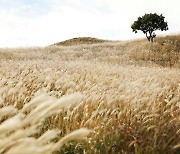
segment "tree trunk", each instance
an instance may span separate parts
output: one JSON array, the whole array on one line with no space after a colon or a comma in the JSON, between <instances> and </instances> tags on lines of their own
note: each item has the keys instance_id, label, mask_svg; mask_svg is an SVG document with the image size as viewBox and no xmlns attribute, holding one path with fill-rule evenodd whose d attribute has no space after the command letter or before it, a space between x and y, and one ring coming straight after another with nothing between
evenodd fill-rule
<instances>
[{"instance_id":1,"label":"tree trunk","mask_svg":"<svg viewBox=\"0 0 180 154\"><path fill-rule=\"evenodd\" d=\"M151 30L149 33L150 41L152 44L153 42L153 38Z\"/></svg>"},{"instance_id":2,"label":"tree trunk","mask_svg":"<svg viewBox=\"0 0 180 154\"><path fill-rule=\"evenodd\" d=\"M149 42L151 41L150 39L150 35L149 37L146 31L146 36Z\"/></svg>"},{"instance_id":3,"label":"tree trunk","mask_svg":"<svg viewBox=\"0 0 180 154\"><path fill-rule=\"evenodd\" d=\"M149 42L153 43L154 39L154 36L152 36L152 32L150 31L149 32L149 36L147 31L146 33L146 36Z\"/></svg>"}]
</instances>

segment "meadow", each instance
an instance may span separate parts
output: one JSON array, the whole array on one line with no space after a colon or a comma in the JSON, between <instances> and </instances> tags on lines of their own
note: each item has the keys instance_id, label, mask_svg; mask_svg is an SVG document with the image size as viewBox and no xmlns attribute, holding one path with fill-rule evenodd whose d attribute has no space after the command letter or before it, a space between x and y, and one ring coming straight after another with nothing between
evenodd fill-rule
<instances>
[{"instance_id":1,"label":"meadow","mask_svg":"<svg viewBox=\"0 0 180 154\"><path fill-rule=\"evenodd\" d=\"M15 154L52 153L56 154L65 153L97 153L101 154L118 153L126 154L133 153L139 154L144 153L180 153L180 35L174 35L174 36L158 37L154 43L150 43L143 39L127 41L104 41L86 44L78 43L69 46L67 42L63 45L55 45L39 48L0 48L0 153Z\"/></svg>"}]
</instances>

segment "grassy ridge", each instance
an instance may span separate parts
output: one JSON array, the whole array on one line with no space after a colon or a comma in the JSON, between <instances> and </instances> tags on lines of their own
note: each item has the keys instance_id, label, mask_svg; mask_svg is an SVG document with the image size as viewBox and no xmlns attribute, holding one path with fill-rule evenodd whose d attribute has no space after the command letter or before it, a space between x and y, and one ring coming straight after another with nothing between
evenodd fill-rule
<instances>
[{"instance_id":1,"label":"grassy ridge","mask_svg":"<svg viewBox=\"0 0 180 154\"><path fill-rule=\"evenodd\" d=\"M180 147L180 81L179 40L180 36L169 36L167 37L157 38L155 44L150 44L144 40L140 40L121 42L109 42L71 46L53 46L42 48L1 49L0 54L0 103L1 107L0 112L0 153L11 153L15 151L19 153L80 153L180 153Z\"/></svg>"},{"instance_id":2,"label":"grassy ridge","mask_svg":"<svg viewBox=\"0 0 180 154\"><path fill-rule=\"evenodd\" d=\"M55 45L64 46L71 46L75 45L88 44L101 43L108 42L110 41L95 38L87 37L78 37L80 38L75 38L61 42L53 44Z\"/></svg>"}]
</instances>

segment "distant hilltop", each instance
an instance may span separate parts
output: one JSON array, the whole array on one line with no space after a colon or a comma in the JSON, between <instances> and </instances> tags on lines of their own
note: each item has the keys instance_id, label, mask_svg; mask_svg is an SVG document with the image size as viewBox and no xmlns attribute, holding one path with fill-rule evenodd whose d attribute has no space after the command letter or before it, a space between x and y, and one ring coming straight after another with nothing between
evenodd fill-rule
<instances>
[{"instance_id":1,"label":"distant hilltop","mask_svg":"<svg viewBox=\"0 0 180 154\"><path fill-rule=\"evenodd\" d=\"M53 45L66 46L80 45L83 44L91 44L100 43L109 42L111 41L100 39L88 37L77 37L79 38L75 38L67 40L53 44Z\"/></svg>"}]
</instances>

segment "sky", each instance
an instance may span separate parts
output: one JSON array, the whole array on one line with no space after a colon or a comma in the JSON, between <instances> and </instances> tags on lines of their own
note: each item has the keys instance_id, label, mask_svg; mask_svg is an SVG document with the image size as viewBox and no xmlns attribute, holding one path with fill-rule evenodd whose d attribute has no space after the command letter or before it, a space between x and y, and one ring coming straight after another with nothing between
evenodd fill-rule
<instances>
[{"instance_id":1,"label":"sky","mask_svg":"<svg viewBox=\"0 0 180 154\"><path fill-rule=\"evenodd\" d=\"M146 13L152 13L163 14L165 17L165 21L168 21L169 30L165 32L157 31L157 35L164 35L180 33L180 8L179 10L180 0L0 0L0 47L20 47L41 46L45 46L68 39L78 37L94 37L102 39L115 40L126 40L145 37L143 33L139 31L137 34L133 33L131 27L132 23L140 16L142 16Z\"/></svg>"}]
</instances>

